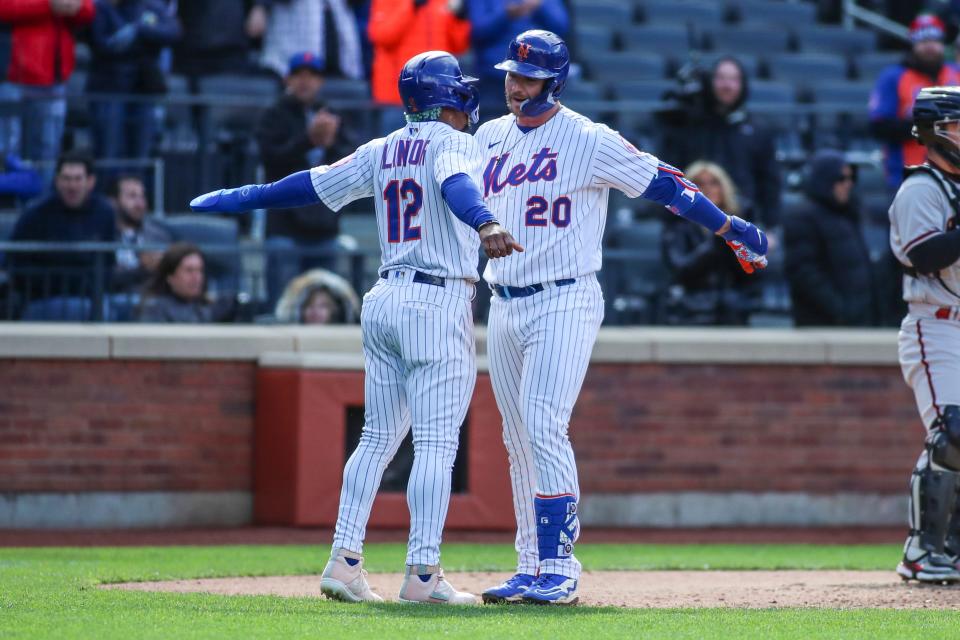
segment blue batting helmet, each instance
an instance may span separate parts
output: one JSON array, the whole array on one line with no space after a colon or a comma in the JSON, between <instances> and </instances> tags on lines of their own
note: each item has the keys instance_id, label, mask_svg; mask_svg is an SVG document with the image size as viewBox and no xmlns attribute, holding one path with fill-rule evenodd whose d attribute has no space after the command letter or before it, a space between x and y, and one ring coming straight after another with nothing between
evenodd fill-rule
<instances>
[{"instance_id":1,"label":"blue batting helmet","mask_svg":"<svg viewBox=\"0 0 960 640\"><path fill-rule=\"evenodd\" d=\"M518 35L510 42L505 60L494 67L526 77L546 80L543 91L537 97L526 100L521 106L521 111L528 116L534 116L544 113L552 107L564 89L569 71L570 56L566 45L562 38L551 32L543 30L528 30Z\"/></svg>"},{"instance_id":2,"label":"blue batting helmet","mask_svg":"<svg viewBox=\"0 0 960 640\"><path fill-rule=\"evenodd\" d=\"M413 114L440 107L448 107L466 113L469 117L471 124L476 124L479 118L478 112L479 94L474 84L479 80L462 74L458 61L452 54L442 51L429 51L417 55L408 60L401 71L398 83L399 91L406 113Z\"/></svg>"}]
</instances>

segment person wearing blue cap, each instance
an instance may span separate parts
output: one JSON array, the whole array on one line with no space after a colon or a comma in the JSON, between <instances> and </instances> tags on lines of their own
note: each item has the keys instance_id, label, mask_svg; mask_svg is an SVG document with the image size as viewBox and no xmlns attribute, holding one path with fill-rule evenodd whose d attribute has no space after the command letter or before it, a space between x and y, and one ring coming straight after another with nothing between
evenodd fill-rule
<instances>
[{"instance_id":1,"label":"person wearing blue cap","mask_svg":"<svg viewBox=\"0 0 960 640\"><path fill-rule=\"evenodd\" d=\"M274 181L301 170L336 161L350 153L357 144L343 126L341 116L326 107L320 99L325 75L324 57L312 52L299 52L290 57L285 79L286 93L261 116L255 131L267 180ZM277 300L288 281L307 270L317 268L336 270L337 255L341 247L338 217L321 203L273 211L267 217L266 236L270 257L267 268L267 288L271 305Z\"/></svg>"}]
</instances>

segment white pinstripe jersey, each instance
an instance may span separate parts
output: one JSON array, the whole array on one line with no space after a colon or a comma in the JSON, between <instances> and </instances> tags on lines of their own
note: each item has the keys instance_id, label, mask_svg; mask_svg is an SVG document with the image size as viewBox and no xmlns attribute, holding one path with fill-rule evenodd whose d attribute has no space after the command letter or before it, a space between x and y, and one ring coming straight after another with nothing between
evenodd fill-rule
<instances>
[{"instance_id":1,"label":"white pinstripe jersey","mask_svg":"<svg viewBox=\"0 0 960 640\"><path fill-rule=\"evenodd\" d=\"M581 277L599 271L602 261L602 242L610 188L617 188L630 197L641 196L657 173L658 161L654 156L639 151L615 131L563 107L544 124L525 133L517 126L515 116L511 114L486 123L479 128L475 138L484 157L483 181L485 202L504 227L512 233L526 251L487 263L484 278L491 283L515 286L523 286L560 279Z\"/></svg>"},{"instance_id":2,"label":"white pinstripe jersey","mask_svg":"<svg viewBox=\"0 0 960 640\"><path fill-rule=\"evenodd\" d=\"M916 246L952 228L950 221L955 215L951 203L934 178L927 174L920 173L911 175L902 183L889 210L890 225L890 246L897 259L906 266L912 266L908 253ZM960 262L956 262L934 275L903 276L904 301L947 306L960 306Z\"/></svg>"},{"instance_id":3,"label":"white pinstripe jersey","mask_svg":"<svg viewBox=\"0 0 960 640\"><path fill-rule=\"evenodd\" d=\"M313 186L322 201L334 211L359 198L374 197L382 258L381 272L389 268L406 267L433 275L474 281L478 280L479 238L477 232L455 217L441 197L441 184L446 178L459 173L467 173L479 186L481 155L473 137L439 121L410 124L388 135L364 144L349 156L332 165L311 169Z\"/></svg>"}]
</instances>

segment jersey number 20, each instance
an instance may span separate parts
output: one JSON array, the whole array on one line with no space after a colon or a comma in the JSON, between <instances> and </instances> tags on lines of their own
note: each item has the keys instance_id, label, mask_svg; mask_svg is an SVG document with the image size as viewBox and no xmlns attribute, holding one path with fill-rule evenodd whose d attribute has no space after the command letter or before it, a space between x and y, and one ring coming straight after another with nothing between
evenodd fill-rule
<instances>
[{"instance_id":1,"label":"jersey number 20","mask_svg":"<svg viewBox=\"0 0 960 640\"><path fill-rule=\"evenodd\" d=\"M392 180L386 186L383 192L383 196L386 201L387 217L388 242L395 243L421 239L421 226L412 224L412 219L419 214L423 201L423 192L421 187L415 180L408 178L402 181ZM401 222L401 203L407 203L404 208Z\"/></svg>"},{"instance_id":2,"label":"jersey number 20","mask_svg":"<svg viewBox=\"0 0 960 640\"><path fill-rule=\"evenodd\" d=\"M548 227L548 221L545 215L549 208L551 211L550 221L557 227L563 228L569 225L571 220L571 200L566 196L558 197L551 205L546 199L540 196L531 196L526 203L528 208L525 213L525 225L533 227Z\"/></svg>"}]
</instances>

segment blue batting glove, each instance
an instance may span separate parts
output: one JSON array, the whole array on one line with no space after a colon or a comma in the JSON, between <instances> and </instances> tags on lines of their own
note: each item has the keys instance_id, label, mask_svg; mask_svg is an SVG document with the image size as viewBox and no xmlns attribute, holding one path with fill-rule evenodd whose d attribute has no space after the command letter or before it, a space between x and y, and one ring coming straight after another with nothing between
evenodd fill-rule
<instances>
[{"instance_id":1,"label":"blue batting glove","mask_svg":"<svg viewBox=\"0 0 960 640\"><path fill-rule=\"evenodd\" d=\"M260 185L247 185L240 188L222 189L204 194L193 199L189 204L192 210L200 212L223 212L232 213L243 212L259 207L252 201L259 192Z\"/></svg>"},{"instance_id":2,"label":"blue batting glove","mask_svg":"<svg viewBox=\"0 0 960 640\"><path fill-rule=\"evenodd\" d=\"M730 229L721 236L730 243L737 243L744 246L757 256L763 256L767 254L768 243L766 235L756 226L736 216L730 216Z\"/></svg>"}]
</instances>

